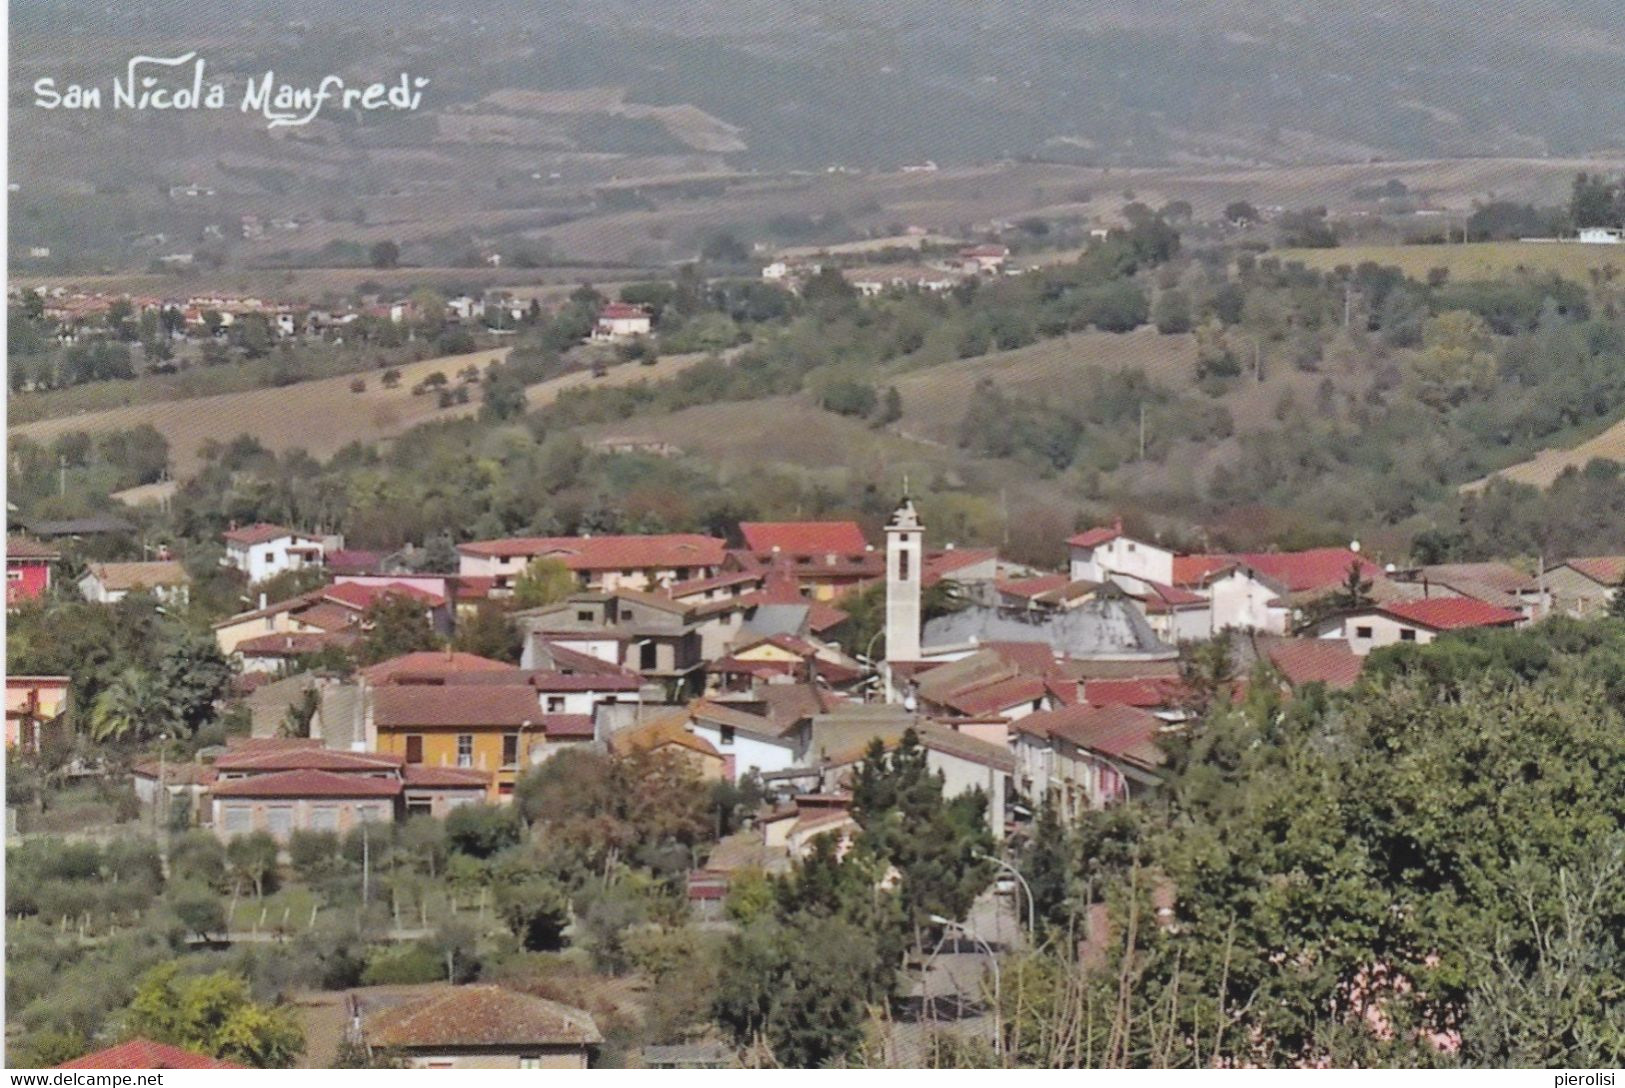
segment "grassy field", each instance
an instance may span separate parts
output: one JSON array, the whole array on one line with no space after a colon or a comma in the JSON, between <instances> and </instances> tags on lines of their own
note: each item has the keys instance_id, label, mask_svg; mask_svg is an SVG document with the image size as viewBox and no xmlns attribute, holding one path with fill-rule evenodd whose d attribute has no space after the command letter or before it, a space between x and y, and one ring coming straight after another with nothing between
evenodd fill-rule
<instances>
[{"instance_id":1,"label":"grassy field","mask_svg":"<svg viewBox=\"0 0 1625 1088\"><path fill-rule=\"evenodd\" d=\"M1451 245L1388 245L1354 246L1317 249L1283 249L1272 253L1284 261L1298 261L1311 268L1329 270L1341 265L1355 266L1368 261L1385 266L1397 266L1411 278L1424 279L1432 268L1447 267L1453 281L1491 280L1522 272L1557 275L1581 283L1588 281L1590 270L1611 267L1625 272L1625 247L1573 243L1489 242Z\"/></svg>"},{"instance_id":2,"label":"grassy field","mask_svg":"<svg viewBox=\"0 0 1625 1088\"><path fill-rule=\"evenodd\" d=\"M1625 463L1625 420L1621 420L1602 433L1569 449L1545 449L1529 460L1500 471L1492 476L1539 487L1549 486L1563 471L1571 467L1582 468L1592 460L1600 458ZM1488 478L1465 485L1464 491L1480 490L1487 484Z\"/></svg>"},{"instance_id":3,"label":"grassy field","mask_svg":"<svg viewBox=\"0 0 1625 1088\"><path fill-rule=\"evenodd\" d=\"M47 443L72 430L93 434L151 423L170 443L172 472L183 480L200 468L199 449L208 440L226 442L241 434L249 434L276 452L298 448L324 459L352 441L371 443L388 440L425 421L458 418L478 411L478 392L468 404L439 408L436 396L411 394L411 387L437 371L451 379L469 364L482 368L507 356L504 348L420 361L400 367L402 380L396 389L384 389L375 370L365 375L367 389L360 393L350 391L351 376L313 380L282 387L130 406L13 426L10 435ZM575 372L527 387L527 401L532 408L547 404L565 390L591 384L618 385L670 377L705 357L701 354L663 356L655 366L627 365L612 367L605 377L594 379L588 371Z\"/></svg>"}]
</instances>

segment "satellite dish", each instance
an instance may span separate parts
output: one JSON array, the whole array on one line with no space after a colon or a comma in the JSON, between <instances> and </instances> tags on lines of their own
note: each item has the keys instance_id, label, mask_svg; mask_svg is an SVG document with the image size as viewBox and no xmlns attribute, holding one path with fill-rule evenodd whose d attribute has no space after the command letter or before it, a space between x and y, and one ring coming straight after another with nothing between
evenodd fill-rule
<instances>
[{"instance_id":1,"label":"satellite dish","mask_svg":"<svg viewBox=\"0 0 1625 1088\"><path fill-rule=\"evenodd\" d=\"M1359 540L1350 541L1349 549L1356 554L1360 553L1361 547Z\"/></svg>"}]
</instances>

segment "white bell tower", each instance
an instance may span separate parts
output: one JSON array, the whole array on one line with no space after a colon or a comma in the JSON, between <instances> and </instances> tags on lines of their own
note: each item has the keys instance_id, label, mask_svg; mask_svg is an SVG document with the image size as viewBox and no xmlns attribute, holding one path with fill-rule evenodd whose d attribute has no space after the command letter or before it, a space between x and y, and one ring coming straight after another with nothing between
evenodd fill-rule
<instances>
[{"instance_id":1,"label":"white bell tower","mask_svg":"<svg viewBox=\"0 0 1625 1088\"><path fill-rule=\"evenodd\" d=\"M892 679L890 661L917 661L920 655L922 570L923 564L923 528L910 498L906 494L886 526L886 623L885 628L887 697L889 702L899 701L901 693Z\"/></svg>"}]
</instances>

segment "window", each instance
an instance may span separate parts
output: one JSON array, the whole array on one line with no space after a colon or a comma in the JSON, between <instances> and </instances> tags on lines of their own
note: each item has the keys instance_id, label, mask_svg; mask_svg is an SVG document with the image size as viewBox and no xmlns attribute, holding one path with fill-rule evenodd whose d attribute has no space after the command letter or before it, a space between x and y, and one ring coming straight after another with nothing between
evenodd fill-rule
<instances>
[{"instance_id":1,"label":"window","mask_svg":"<svg viewBox=\"0 0 1625 1088\"><path fill-rule=\"evenodd\" d=\"M473 736L469 734L462 734L457 737L457 766L461 768L471 768L473 764Z\"/></svg>"},{"instance_id":2,"label":"window","mask_svg":"<svg viewBox=\"0 0 1625 1088\"><path fill-rule=\"evenodd\" d=\"M1132 542L1126 542L1126 551L1131 552L1135 552L1137 548L1136 544Z\"/></svg>"},{"instance_id":3,"label":"window","mask_svg":"<svg viewBox=\"0 0 1625 1088\"><path fill-rule=\"evenodd\" d=\"M1369 639L1373 638L1373 628L1370 626L1357 626L1355 630L1355 636L1359 639Z\"/></svg>"},{"instance_id":4,"label":"window","mask_svg":"<svg viewBox=\"0 0 1625 1088\"><path fill-rule=\"evenodd\" d=\"M577 621L581 623L589 623L593 622L594 614L592 610L577 610Z\"/></svg>"},{"instance_id":5,"label":"window","mask_svg":"<svg viewBox=\"0 0 1625 1088\"><path fill-rule=\"evenodd\" d=\"M651 670L657 668L657 656L658 646L653 642L645 642L642 646L640 652L640 669Z\"/></svg>"},{"instance_id":6,"label":"window","mask_svg":"<svg viewBox=\"0 0 1625 1088\"><path fill-rule=\"evenodd\" d=\"M898 578L901 580L907 580L911 578L910 569L910 552L906 548L899 550L898 556Z\"/></svg>"},{"instance_id":7,"label":"window","mask_svg":"<svg viewBox=\"0 0 1625 1088\"><path fill-rule=\"evenodd\" d=\"M224 830L230 833L246 833L252 829L252 810L250 806L241 804L223 806L222 815Z\"/></svg>"},{"instance_id":8,"label":"window","mask_svg":"<svg viewBox=\"0 0 1625 1088\"><path fill-rule=\"evenodd\" d=\"M735 740L735 727L723 724L720 728L720 743L723 745L732 745Z\"/></svg>"},{"instance_id":9,"label":"window","mask_svg":"<svg viewBox=\"0 0 1625 1088\"><path fill-rule=\"evenodd\" d=\"M519 1059L519 1068L524 1069L537 1069L542 1068L541 1059L540 1055L521 1055Z\"/></svg>"},{"instance_id":10,"label":"window","mask_svg":"<svg viewBox=\"0 0 1625 1088\"><path fill-rule=\"evenodd\" d=\"M518 763L519 735L516 733L503 735L502 760L504 766L511 767Z\"/></svg>"},{"instance_id":11,"label":"window","mask_svg":"<svg viewBox=\"0 0 1625 1088\"><path fill-rule=\"evenodd\" d=\"M380 822L388 819L388 810L384 805L368 803L355 805L355 812L357 819L361 822Z\"/></svg>"},{"instance_id":12,"label":"window","mask_svg":"<svg viewBox=\"0 0 1625 1088\"><path fill-rule=\"evenodd\" d=\"M267 828L274 837L283 838L291 832L293 824L293 807L288 805L280 805L267 808Z\"/></svg>"},{"instance_id":13,"label":"window","mask_svg":"<svg viewBox=\"0 0 1625 1088\"><path fill-rule=\"evenodd\" d=\"M321 831L336 831L338 827L338 811L336 806L315 806L311 811L310 826L312 830Z\"/></svg>"},{"instance_id":14,"label":"window","mask_svg":"<svg viewBox=\"0 0 1625 1088\"><path fill-rule=\"evenodd\" d=\"M565 699L563 696L551 695L546 697L546 711L550 713L562 713L565 709Z\"/></svg>"},{"instance_id":15,"label":"window","mask_svg":"<svg viewBox=\"0 0 1625 1088\"><path fill-rule=\"evenodd\" d=\"M18 581L22 580L22 570L11 569L7 571L7 577L9 581Z\"/></svg>"},{"instance_id":16,"label":"window","mask_svg":"<svg viewBox=\"0 0 1625 1088\"><path fill-rule=\"evenodd\" d=\"M1402 628L1399 633L1400 641L1407 642L1415 642L1417 638L1417 634L1416 630L1408 628Z\"/></svg>"},{"instance_id":17,"label":"window","mask_svg":"<svg viewBox=\"0 0 1625 1088\"><path fill-rule=\"evenodd\" d=\"M632 609L620 609L620 620L623 622L630 622L635 618Z\"/></svg>"},{"instance_id":18,"label":"window","mask_svg":"<svg viewBox=\"0 0 1625 1088\"><path fill-rule=\"evenodd\" d=\"M419 735L408 735L405 739L406 752L405 759L407 763L416 765L423 763L423 737Z\"/></svg>"},{"instance_id":19,"label":"window","mask_svg":"<svg viewBox=\"0 0 1625 1088\"><path fill-rule=\"evenodd\" d=\"M679 567L674 571L674 576L677 581L681 581L688 580L690 576L690 569L686 567Z\"/></svg>"},{"instance_id":20,"label":"window","mask_svg":"<svg viewBox=\"0 0 1625 1088\"><path fill-rule=\"evenodd\" d=\"M431 800L426 799L413 799L406 802L406 812L409 817L419 815L432 815L433 808Z\"/></svg>"}]
</instances>

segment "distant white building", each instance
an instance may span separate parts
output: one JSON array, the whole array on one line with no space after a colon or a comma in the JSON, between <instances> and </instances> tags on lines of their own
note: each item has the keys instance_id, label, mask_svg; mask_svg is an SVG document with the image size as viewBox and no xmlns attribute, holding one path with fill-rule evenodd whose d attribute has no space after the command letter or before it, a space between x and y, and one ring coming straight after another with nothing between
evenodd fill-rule
<instances>
[{"instance_id":1,"label":"distant white building","mask_svg":"<svg viewBox=\"0 0 1625 1088\"><path fill-rule=\"evenodd\" d=\"M591 337L596 340L614 341L649 335L652 330L652 317L643 307L624 303L610 303L600 311Z\"/></svg>"},{"instance_id":2,"label":"distant white building","mask_svg":"<svg viewBox=\"0 0 1625 1088\"><path fill-rule=\"evenodd\" d=\"M1625 229L1606 227L1589 227L1580 229L1578 238L1579 242L1587 244L1618 244L1625 243Z\"/></svg>"},{"instance_id":3,"label":"distant white building","mask_svg":"<svg viewBox=\"0 0 1625 1088\"><path fill-rule=\"evenodd\" d=\"M226 564L244 572L251 583L257 583L286 571L321 565L324 557L324 543L321 538L275 525L261 523L228 531L224 535L226 550Z\"/></svg>"}]
</instances>

